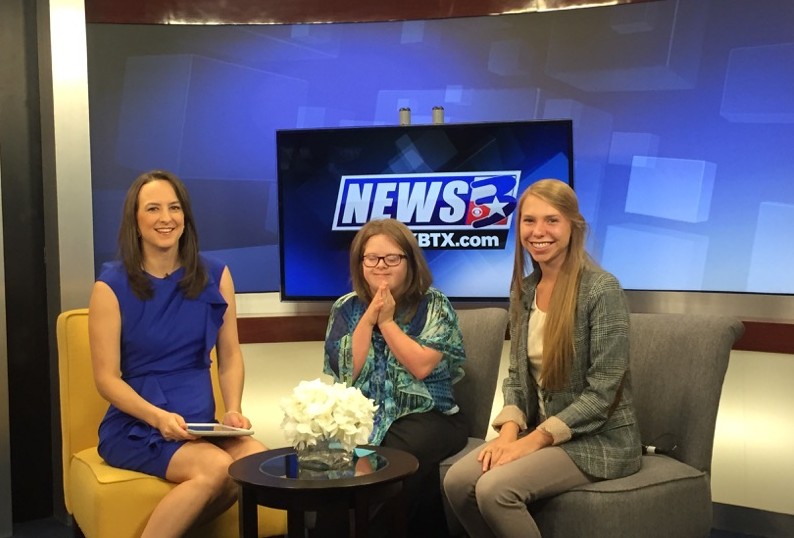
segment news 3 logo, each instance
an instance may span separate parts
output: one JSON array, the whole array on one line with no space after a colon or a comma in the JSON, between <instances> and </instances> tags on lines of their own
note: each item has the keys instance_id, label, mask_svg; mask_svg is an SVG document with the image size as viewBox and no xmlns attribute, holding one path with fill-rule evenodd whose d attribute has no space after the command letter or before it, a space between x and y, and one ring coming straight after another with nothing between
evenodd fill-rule
<instances>
[{"instance_id":1,"label":"news 3 logo","mask_svg":"<svg viewBox=\"0 0 794 538\"><path fill-rule=\"evenodd\" d=\"M396 218L413 230L479 230L485 228L492 230L509 229L512 215L516 206L516 194L521 171L494 171L490 172L464 172L409 174L391 174L356 176L342 176L334 217L333 230L356 230L371 219Z\"/></svg>"}]
</instances>

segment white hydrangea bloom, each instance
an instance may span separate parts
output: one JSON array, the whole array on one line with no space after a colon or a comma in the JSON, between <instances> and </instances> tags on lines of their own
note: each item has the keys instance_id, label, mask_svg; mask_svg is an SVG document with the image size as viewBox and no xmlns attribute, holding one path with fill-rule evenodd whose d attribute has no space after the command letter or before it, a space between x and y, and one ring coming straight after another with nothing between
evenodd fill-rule
<instances>
[{"instance_id":1,"label":"white hydrangea bloom","mask_svg":"<svg viewBox=\"0 0 794 538\"><path fill-rule=\"evenodd\" d=\"M372 431L374 414L377 408L373 400L366 398L357 387L349 387L342 383L328 384L318 379L310 381L302 381L294 388L290 397L281 400L281 407L284 412L284 417L281 426L287 439L297 450L317 444L319 439L336 439L346 450L351 451L358 445L366 443Z\"/></svg>"}]
</instances>

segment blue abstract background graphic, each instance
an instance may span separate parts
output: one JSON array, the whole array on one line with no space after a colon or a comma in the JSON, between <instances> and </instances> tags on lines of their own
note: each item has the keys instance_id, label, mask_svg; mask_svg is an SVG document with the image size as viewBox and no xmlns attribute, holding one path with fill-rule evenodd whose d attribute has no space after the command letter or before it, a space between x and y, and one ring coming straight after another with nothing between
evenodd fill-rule
<instances>
[{"instance_id":1,"label":"blue abstract background graphic","mask_svg":"<svg viewBox=\"0 0 794 538\"><path fill-rule=\"evenodd\" d=\"M592 230L587 245L598 262L617 275L626 289L691 290L794 294L794 150L794 1L778 0L748 3L739 0L668 0L655 2L555 12L444 20L328 25L184 26L88 25L88 46L95 254L96 266L113 257L123 192L138 172L154 168L170 169L185 180L193 198L202 246L230 264L238 292L276 291L280 286L275 134L280 129L397 125L399 108L410 107L413 124L431 124L433 106L443 106L446 123L509 121L569 118L573 120L575 187ZM468 281L469 287L498 279L505 297L510 271L499 267L493 276ZM315 201L308 195L306 213Z\"/></svg>"}]
</instances>

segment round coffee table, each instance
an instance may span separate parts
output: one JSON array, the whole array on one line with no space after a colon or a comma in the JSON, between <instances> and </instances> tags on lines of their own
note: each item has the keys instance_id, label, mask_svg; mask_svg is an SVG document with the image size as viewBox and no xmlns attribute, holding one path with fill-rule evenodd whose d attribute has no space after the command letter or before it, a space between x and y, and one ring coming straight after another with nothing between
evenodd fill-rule
<instances>
[{"instance_id":1,"label":"round coffee table","mask_svg":"<svg viewBox=\"0 0 794 538\"><path fill-rule=\"evenodd\" d=\"M403 480L418 470L418 461L412 454L396 449L377 446L364 446L356 449L353 467L349 470L321 472L298 469L296 452L292 447L270 450L245 457L230 464L229 473L239 486L239 509L240 537L247 538L257 536L257 506L262 505L286 510L288 515L288 537L303 537L305 533L304 513L330 507L353 510L354 514L351 523L353 536L366 537L368 532L370 505L392 499L399 503ZM404 524L404 518L397 517L398 522Z\"/></svg>"}]
</instances>

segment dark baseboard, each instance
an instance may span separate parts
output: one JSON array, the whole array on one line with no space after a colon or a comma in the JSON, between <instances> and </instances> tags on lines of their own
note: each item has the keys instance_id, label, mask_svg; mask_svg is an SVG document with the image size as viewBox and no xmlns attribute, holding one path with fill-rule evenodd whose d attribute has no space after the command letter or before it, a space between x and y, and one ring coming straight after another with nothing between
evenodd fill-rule
<instances>
[{"instance_id":1,"label":"dark baseboard","mask_svg":"<svg viewBox=\"0 0 794 538\"><path fill-rule=\"evenodd\" d=\"M713 528L755 537L772 538L788 538L794 536L794 515L785 514L719 503L713 503Z\"/></svg>"}]
</instances>

